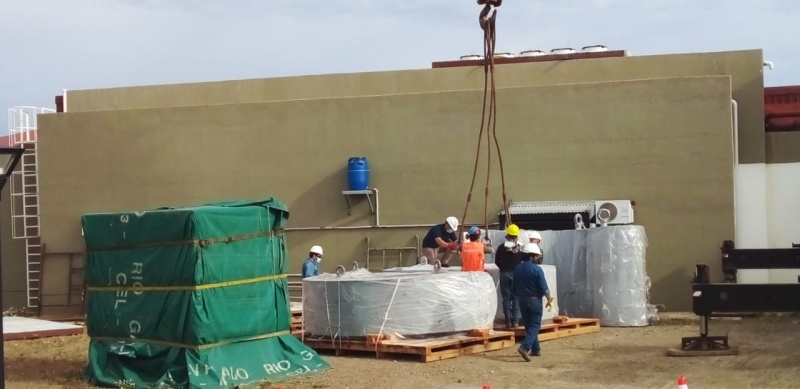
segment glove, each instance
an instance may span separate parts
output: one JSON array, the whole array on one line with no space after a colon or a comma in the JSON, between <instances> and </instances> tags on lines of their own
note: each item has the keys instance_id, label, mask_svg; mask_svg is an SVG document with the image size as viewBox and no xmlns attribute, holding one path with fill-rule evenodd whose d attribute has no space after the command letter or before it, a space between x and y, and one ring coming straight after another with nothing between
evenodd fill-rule
<instances>
[{"instance_id":1,"label":"glove","mask_svg":"<svg viewBox=\"0 0 800 389\"><path fill-rule=\"evenodd\" d=\"M450 244L446 247L450 250L453 251L457 250L458 246L456 243L448 243Z\"/></svg>"}]
</instances>

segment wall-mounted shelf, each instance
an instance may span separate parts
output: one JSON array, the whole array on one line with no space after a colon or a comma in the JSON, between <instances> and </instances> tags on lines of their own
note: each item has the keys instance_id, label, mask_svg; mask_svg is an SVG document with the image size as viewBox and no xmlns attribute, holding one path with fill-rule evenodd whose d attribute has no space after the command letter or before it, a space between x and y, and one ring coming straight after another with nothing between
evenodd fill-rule
<instances>
[{"instance_id":1,"label":"wall-mounted shelf","mask_svg":"<svg viewBox=\"0 0 800 389\"><path fill-rule=\"evenodd\" d=\"M372 214L376 214L376 210L372 200L372 195L374 194L376 198L376 204L377 202L377 193L371 189L365 190L352 190L342 191L343 196L344 196L348 206L348 215L352 215L352 210L351 205L349 200L350 196L365 196L369 203Z\"/></svg>"}]
</instances>

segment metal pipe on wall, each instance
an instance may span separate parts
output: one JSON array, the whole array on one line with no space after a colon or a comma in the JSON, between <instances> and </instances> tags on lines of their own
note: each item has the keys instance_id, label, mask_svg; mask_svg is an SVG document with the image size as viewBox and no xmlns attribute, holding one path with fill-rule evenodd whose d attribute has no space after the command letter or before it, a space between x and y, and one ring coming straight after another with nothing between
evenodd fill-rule
<instances>
[{"instance_id":1,"label":"metal pipe on wall","mask_svg":"<svg viewBox=\"0 0 800 389\"><path fill-rule=\"evenodd\" d=\"M739 142L739 136L738 113L738 101L731 99L732 109L733 130L734 142L734 166L738 165L739 161L739 152L738 148Z\"/></svg>"},{"instance_id":2,"label":"metal pipe on wall","mask_svg":"<svg viewBox=\"0 0 800 389\"><path fill-rule=\"evenodd\" d=\"M352 230L375 229L390 229L413 228L429 228L434 226L437 224L406 224L404 225L392 225L370 226L366 225L358 226L339 226L341 227L333 226L307 227L300 227L286 228L283 230L289 232L292 231L302 231L325 230ZM489 226L499 226L499 223L490 223ZM481 225L485 223L468 223L471 225Z\"/></svg>"},{"instance_id":3,"label":"metal pipe on wall","mask_svg":"<svg viewBox=\"0 0 800 389\"><path fill-rule=\"evenodd\" d=\"M380 212L379 214L380 207L379 196L379 192L378 188L373 188L373 192L375 193L376 202L375 209L375 215L376 213L375 220L375 224L378 228L380 225L380 218L379 220Z\"/></svg>"}]
</instances>

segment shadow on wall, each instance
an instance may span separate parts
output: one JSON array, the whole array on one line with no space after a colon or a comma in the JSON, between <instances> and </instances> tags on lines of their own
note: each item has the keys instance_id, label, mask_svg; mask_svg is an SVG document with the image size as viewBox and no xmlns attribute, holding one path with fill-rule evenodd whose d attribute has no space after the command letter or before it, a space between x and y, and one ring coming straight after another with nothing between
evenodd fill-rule
<instances>
[{"instance_id":1,"label":"shadow on wall","mask_svg":"<svg viewBox=\"0 0 800 389\"><path fill-rule=\"evenodd\" d=\"M333 226L336 221L341 220L347 217L347 211L346 204L341 191L346 189L346 166L343 167L309 185L307 190L301 193L289 206L290 216L287 227L291 228L304 227Z\"/></svg>"},{"instance_id":2,"label":"shadow on wall","mask_svg":"<svg viewBox=\"0 0 800 389\"><path fill-rule=\"evenodd\" d=\"M370 225L375 224L366 198L362 196L350 196L349 200L352 208L352 216L348 214L347 202L341 191L347 190L347 166L343 163L340 168L321 178L311 185L289 204L288 203L290 215L286 228L321 227L330 227L354 225ZM307 233L292 232L291 236L290 247L298 248L302 246L303 250L313 244L320 244L317 237L321 234L331 232L318 230Z\"/></svg>"},{"instance_id":3,"label":"shadow on wall","mask_svg":"<svg viewBox=\"0 0 800 389\"><path fill-rule=\"evenodd\" d=\"M662 297L666 294L677 294L676 299L689 302L689 306L691 310L691 284L694 268L689 269L681 267L678 267L671 272L666 276L658 278L651 286L649 294L651 295L655 294ZM654 300L650 297L650 304L662 304L665 302ZM665 311L674 311L674 307L665 306Z\"/></svg>"}]
</instances>

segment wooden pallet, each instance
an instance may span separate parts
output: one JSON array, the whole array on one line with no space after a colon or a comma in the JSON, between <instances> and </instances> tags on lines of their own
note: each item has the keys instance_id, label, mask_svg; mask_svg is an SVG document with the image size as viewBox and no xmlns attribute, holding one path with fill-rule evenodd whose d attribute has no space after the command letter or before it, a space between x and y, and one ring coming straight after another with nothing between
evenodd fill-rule
<instances>
[{"instance_id":1,"label":"wooden pallet","mask_svg":"<svg viewBox=\"0 0 800 389\"><path fill-rule=\"evenodd\" d=\"M354 353L372 353L377 359L403 355L418 358L424 363L510 348L516 343L514 333L510 331L494 331L488 330L475 330L465 333L419 339L403 339L380 337L376 335L357 340L322 339L305 337L304 341L306 345L320 352L325 351L334 352L337 356Z\"/></svg>"},{"instance_id":2,"label":"wooden pallet","mask_svg":"<svg viewBox=\"0 0 800 389\"><path fill-rule=\"evenodd\" d=\"M292 310L291 313L292 315L290 325L290 330L292 334L301 334L303 327L302 310Z\"/></svg>"},{"instance_id":3,"label":"wooden pallet","mask_svg":"<svg viewBox=\"0 0 800 389\"><path fill-rule=\"evenodd\" d=\"M601 328L599 319L589 318L590 319L577 318L555 317L552 324L543 324L539 334L539 340L540 342L572 336L599 332ZM525 327L521 326L506 330L504 325L500 325L495 328L496 330L513 331L517 339L521 341L525 336Z\"/></svg>"}]
</instances>

